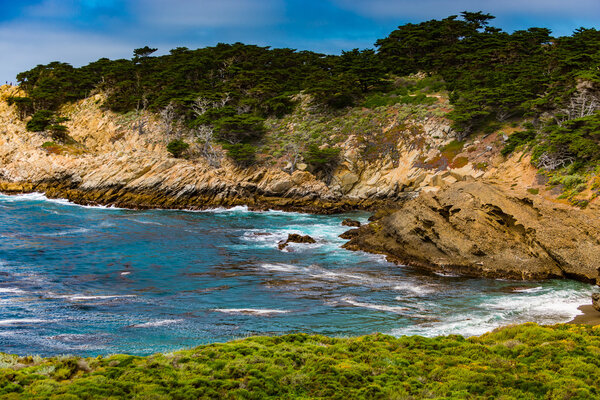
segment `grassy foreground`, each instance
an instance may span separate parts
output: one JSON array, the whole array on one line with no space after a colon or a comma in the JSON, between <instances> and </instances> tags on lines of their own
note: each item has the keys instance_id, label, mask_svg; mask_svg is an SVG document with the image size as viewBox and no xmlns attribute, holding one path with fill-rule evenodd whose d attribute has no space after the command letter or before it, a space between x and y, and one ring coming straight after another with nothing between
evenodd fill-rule
<instances>
[{"instance_id":1,"label":"grassy foreground","mask_svg":"<svg viewBox=\"0 0 600 400\"><path fill-rule=\"evenodd\" d=\"M466 339L455 335L430 339L417 336L396 338L379 334L347 339L295 334L277 337L255 337L227 343L201 346L194 349L142 357L123 355L82 359L74 357L37 358L0 355L0 397L4 399L119 399L124 398L147 399L238 399L292 398L363 399L479 398L508 399L600 399L600 328L577 325L560 325L545 327L530 323L504 328L481 336Z\"/></svg>"}]
</instances>

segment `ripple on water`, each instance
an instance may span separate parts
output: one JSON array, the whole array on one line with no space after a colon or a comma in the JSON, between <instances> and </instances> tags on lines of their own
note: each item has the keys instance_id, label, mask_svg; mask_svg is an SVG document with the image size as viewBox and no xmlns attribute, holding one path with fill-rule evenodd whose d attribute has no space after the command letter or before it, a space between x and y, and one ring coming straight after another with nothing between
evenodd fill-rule
<instances>
[{"instance_id":1,"label":"ripple on water","mask_svg":"<svg viewBox=\"0 0 600 400\"><path fill-rule=\"evenodd\" d=\"M38 193L16 196L0 196L0 328L0 352L49 355L73 352L84 355L118 353L147 354L242 337L252 334L281 334L298 331L344 336L383 332L397 335L416 334L431 336L451 333L475 335L509 323L532 321L545 323L568 322L577 312L577 306L588 302L593 287L582 283L564 281L525 283L426 274L411 268L390 264L381 256L344 250L339 235L348 229L340 224L345 217L367 221L367 213L327 216L272 211L252 212L246 207L188 212L163 210L138 211L78 206L63 200L50 200ZM317 240L315 245L291 244L287 253L277 249L277 244L291 233L309 235Z\"/></svg>"}]
</instances>

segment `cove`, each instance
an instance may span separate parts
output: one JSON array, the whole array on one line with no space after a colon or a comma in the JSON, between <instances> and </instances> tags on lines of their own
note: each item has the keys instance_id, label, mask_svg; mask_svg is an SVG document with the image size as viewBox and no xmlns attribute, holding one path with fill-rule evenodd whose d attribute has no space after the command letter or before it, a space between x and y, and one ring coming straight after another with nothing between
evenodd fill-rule
<instances>
[{"instance_id":1,"label":"cove","mask_svg":"<svg viewBox=\"0 0 600 400\"><path fill-rule=\"evenodd\" d=\"M303 332L345 337L380 332L397 336L413 334L432 336L451 334L477 335L507 324L531 321L545 324L567 322L579 313L576 307L589 301L593 286L568 280L529 282L442 276L387 262L384 257L342 249L339 235L349 228L340 225L344 218L354 218L366 223L367 213L351 213L326 216L273 211L252 213L243 207L198 212L166 210L143 211L79 206L60 200L50 200L39 194L11 196L0 195L0 352L43 355L74 354L87 356L121 353L144 355L251 336ZM281 252L276 245L290 233L308 234L317 240L315 244L292 244Z\"/></svg>"}]
</instances>

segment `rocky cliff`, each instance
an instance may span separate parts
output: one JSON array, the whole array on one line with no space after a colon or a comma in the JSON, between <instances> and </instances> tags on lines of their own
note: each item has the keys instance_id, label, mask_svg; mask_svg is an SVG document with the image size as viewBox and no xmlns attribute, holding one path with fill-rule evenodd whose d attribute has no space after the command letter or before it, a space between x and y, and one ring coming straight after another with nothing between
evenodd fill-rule
<instances>
[{"instance_id":1,"label":"rocky cliff","mask_svg":"<svg viewBox=\"0 0 600 400\"><path fill-rule=\"evenodd\" d=\"M497 277L513 279L571 278L600 284L600 210L594 205L583 210L544 199L521 190L503 189L493 184L473 181L457 183L436 193L425 193L400 205L398 209L355 232L352 239L345 246L350 249L386 254L394 261L443 273L458 273L462 275Z\"/></svg>"},{"instance_id":2,"label":"rocky cliff","mask_svg":"<svg viewBox=\"0 0 600 400\"><path fill-rule=\"evenodd\" d=\"M286 170L281 160L273 157L250 168L236 168L226 157L222 157L217 168L195 153L198 147L195 137L182 137L192 145L189 157L183 159L173 158L166 150L166 144L175 137L165 133L160 121L151 115L146 115L147 124L142 134L135 126L134 116L115 114L101 109L103 94L98 94L63 108L60 113L70 119L66 124L75 143L67 145L53 143L48 134L27 131L23 120L18 119L15 108L0 101L0 189L5 192L41 191L52 197L65 197L75 202L89 204L113 204L118 206L144 208L152 207L197 208L246 204L252 207L292 209L316 212L330 212L359 208L370 208L405 198L415 191L432 190L467 176L481 177L483 171L475 170L472 163L464 162L452 169L451 159L440 155L442 150L454 137L445 118L432 116L435 109L423 107L411 116L401 109L389 109L377 124L366 131L357 129L349 133L338 134L337 144L342 150L339 165L327 179L319 178L304 167L293 171ZM297 118L272 122L282 133L267 133L266 142L273 141L276 135L287 137L298 135L300 128ZM335 137L338 126L324 125L318 134ZM0 100L18 92L17 87L3 86L0 92ZM375 117L360 110L354 110L363 121ZM443 164L427 165L430 158ZM348 117L342 115L337 118L342 121ZM385 141L386 152L380 151ZM443 102L436 108L445 106Z\"/></svg>"},{"instance_id":3,"label":"rocky cliff","mask_svg":"<svg viewBox=\"0 0 600 400\"><path fill-rule=\"evenodd\" d=\"M327 177L314 174L302 163L292 172L287 158L276 152L264 156L257 165L243 169L238 168L222 155L216 167L200 155L195 137L176 136L193 144L187 158L173 158L166 150L166 144L175 137L165 131L159 120L148 113L145 130L135 129L134 116L116 114L100 109L104 95L98 94L64 108L60 113L70 118L66 124L73 142L66 144L54 143L48 134L27 131L15 108L2 99L18 93L18 88L3 85L0 89L0 191L11 193L38 191L84 204L101 204L135 208L183 208L198 209L220 206L247 205L254 209L281 209L325 213L356 209L378 210L378 215L388 215L346 236L353 237L346 247L387 254L396 261L442 272L524 279L566 277L599 283L600 236L597 200L590 201L587 209L579 209L558 200L556 192L530 163L527 155L517 154L508 159L499 155L507 132L500 132L474 137L464 143L458 142L444 117L449 105L443 95L435 105L417 106L396 105L373 110L356 108L339 115L315 117L305 110L283 119L270 121L264 147L282 148L286 140L304 135L308 128L311 135L322 135L342 150L337 168Z\"/></svg>"}]
</instances>

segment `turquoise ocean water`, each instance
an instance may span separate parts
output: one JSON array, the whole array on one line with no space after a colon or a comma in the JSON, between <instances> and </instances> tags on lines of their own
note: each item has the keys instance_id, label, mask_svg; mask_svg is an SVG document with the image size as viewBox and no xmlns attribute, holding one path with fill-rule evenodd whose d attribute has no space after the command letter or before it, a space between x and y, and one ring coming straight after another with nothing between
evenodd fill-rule
<instances>
[{"instance_id":1,"label":"turquoise ocean water","mask_svg":"<svg viewBox=\"0 0 600 400\"><path fill-rule=\"evenodd\" d=\"M251 212L242 207L199 212L162 210L140 211L74 205L62 200L49 200L39 193L15 196L0 195L0 352L43 355L66 354L92 355L117 353L150 354L260 334L304 332L338 336L352 336L378 332L395 335L416 334L431 336L446 334L478 335L502 325L531 321L542 323L566 322L578 314L577 306L588 303L593 286L571 281L520 282L435 275L386 262L382 256L344 250L339 235L347 229L340 224L348 216L365 222L369 214L361 213L327 216L280 212ZM309 234L317 240L316 244L293 244L281 252L276 245L290 233Z\"/></svg>"}]
</instances>

